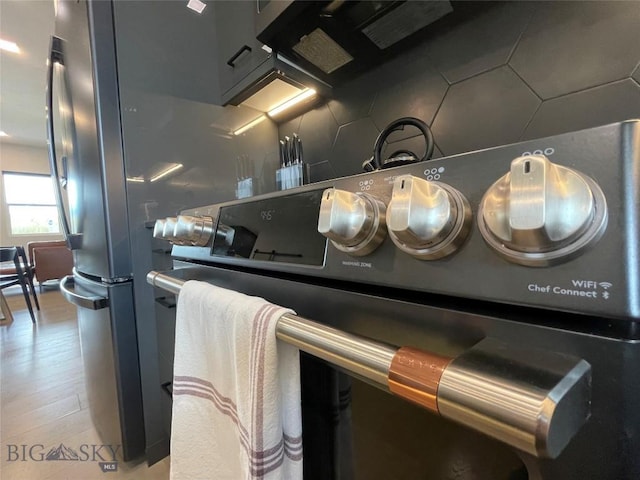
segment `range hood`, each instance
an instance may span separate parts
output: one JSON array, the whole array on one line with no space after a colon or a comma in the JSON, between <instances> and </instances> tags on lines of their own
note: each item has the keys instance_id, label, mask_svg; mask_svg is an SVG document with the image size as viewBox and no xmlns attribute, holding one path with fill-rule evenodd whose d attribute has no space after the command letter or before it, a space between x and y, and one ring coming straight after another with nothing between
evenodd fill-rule
<instances>
[{"instance_id":1,"label":"range hood","mask_svg":"<svg viewBox=\"0 0 640 480\"><path fill-rule=\"evenodd\" d=\"M269 59L262 64L225 94L225 104L248 107L267 114L272 118L279 120L291 117L310 107L324 97L330 96L331 86L298 66L282 55L272 51Z\"/></svg>"},{"instance_id":2,"label":"range hood","mask_svg":"<svg viewBox=\"0 0 640 480\"><path fill-rule=\"evenodd\" d=\"M384 58L409 46L407 40L414 34L453 11L450 2L445 0L402 1L346 1L342 0L326 1L306 1L258 0L259 10L256 19L257 38L262 42L321 81L334 87L358 73L381 62Z\"/></svg>"},{"instance_id":3,"label":"range hood","mask_svg":"<svg viewBox=\"0 0 640 480\"><path fill-rule=\"evenodd\" d=\"M449 1L443 0L406 1L400 0L383 1L337 0L331 1L283 0L258 0L255 27L257 39L269 54L267 59L223 94L223 105L241 105L266 113L276 121L284 121L307 110L324 97L329 97L332 88L411 46L407 39L453 10ZM255 54L249 46L243 46L226 64L234 68L236 59L243 56L243 51Z\"/></svg>"}]
</instances>

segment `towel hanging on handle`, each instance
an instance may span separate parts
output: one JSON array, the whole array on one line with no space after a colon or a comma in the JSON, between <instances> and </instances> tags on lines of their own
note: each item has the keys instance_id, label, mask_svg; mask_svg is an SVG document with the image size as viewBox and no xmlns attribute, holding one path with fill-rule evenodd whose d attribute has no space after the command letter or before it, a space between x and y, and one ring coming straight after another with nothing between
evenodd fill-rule
<instances>
[{"instance_id":1,"label":"towel hanging on handle","mask_svg":"<svg viewBox=\"0 0 640 480\"><path fill-rule=\"evenodd\" d=\"M243 479L288 480L302 479L302 440L300 390L299 352L297 348L276 340L275 330L278 319L290 310L274 305L258 297L251 297L202 282L188 281L182 288L177 307L173 394L173 412L171 442L171 480L239 480Z\"/></svg>"}]
</instances>

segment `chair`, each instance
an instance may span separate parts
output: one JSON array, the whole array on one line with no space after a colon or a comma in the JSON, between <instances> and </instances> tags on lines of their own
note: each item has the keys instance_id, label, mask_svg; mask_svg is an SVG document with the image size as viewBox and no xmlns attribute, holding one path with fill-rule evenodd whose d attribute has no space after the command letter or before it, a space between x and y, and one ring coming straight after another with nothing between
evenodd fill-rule
<instances>
[{"instance_id":1,"label":"chair","mask_svg":"<svg viewBox=\"0 0 640 480\"><path fill-rule=\"evenodd\" d=\"M39 302L37 296L34 286L34 274L35 268L29 261L23 246L16 246L17 251L22 269L26 274L26 279L31 291L37 309L40 310ZM15 265L9 265L0 267L0 282L3 275L15 276L17 273Z\"/></svg>"},{"instance_id":2,"label":"chair","mask_svg":"<svg viewBox=\"0 0 640 480\"><path fill-rule=\"evenodd\" d=\"M37 310L40 310L39 302L37 296L34 286L35 266L31 264L28 258L24 247L20 246L16 246L21 263L23 269L27 275L27 281L31 291Z\"/></svg>"},{"instance_id":3,"label":"chair","mask_svg":"<svg viewBox=\"0 0 640 480\"><path fill-rule=\"evenodd\" d=\"M61 241L34 241L27 243L28 256L32 274L37 279L40 286L40 292L45 282L50 280L63 278L64 276L72 274L73 264L73 257L72 252L68 249L65 240Z\"/></svg>"},{"instance_id":4,"label":"chair","mask_svg":"<svg viewBox=\"0 0 640 480\"><path fill-rule=\"evenodd\" d=\"M35 315L32 306L31 299L29 293L29 287L34 297L37 308L39 311L39 303L33 286L32 279L23 249L20 247L2 247L0 250L0 263L12 262L14 266L8 265L3 265L0 269L0 289L20 284L28 309L32 319L32 323L36 323Z\"/></svg>"}]
</instances>

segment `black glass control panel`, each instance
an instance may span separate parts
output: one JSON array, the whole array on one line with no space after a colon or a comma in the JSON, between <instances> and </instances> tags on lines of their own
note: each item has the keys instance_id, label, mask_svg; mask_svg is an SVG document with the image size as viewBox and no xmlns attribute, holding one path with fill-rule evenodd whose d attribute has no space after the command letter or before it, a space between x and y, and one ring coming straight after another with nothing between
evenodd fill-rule
<instances>
[{"instance_id":1,"label":"black glass control panel","mask_svg":"<svg viewBox=\"0 0 640 480\"><path fill-rule=\"evenodd\" d=\"M289 263L316 266L322 266L324 261L326 238L317 231L318 217L323 190L317 190L222 207L219 212L212 254L227 257L236 257L262 261Z\"/></svg>"}]
</instances>

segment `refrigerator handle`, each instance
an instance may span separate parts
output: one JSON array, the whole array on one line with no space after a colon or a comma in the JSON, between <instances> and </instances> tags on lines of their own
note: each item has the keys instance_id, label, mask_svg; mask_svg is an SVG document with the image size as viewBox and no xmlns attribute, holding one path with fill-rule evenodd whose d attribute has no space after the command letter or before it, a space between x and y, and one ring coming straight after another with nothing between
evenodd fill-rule
<instances>
[{"instance_id":1,"label":"refrigerator handle","mask_svg":"<svg viewBox=\"0 0 640 480\"><path fill-rule=\"evenodd\" d=\"M108 299L105 297L97 296L93 295L87 296L77 294L73 289L75 282L73 275L67 275L61 279L59 287L62 294L68 302L82 308L93 310L99 310L108 307Z\"/></svg>"},{"instance_id":2,"label":"refrigerator handle","mask_svg":"<svg viewBox=\"0 0 640 480\"><path fill-rule=\"evenodd\" d=\"M60 187L60 178L56 156L55 148L55 144L53 112L53 70L56 63L63 65L62 39L52 36L49 59L48 58L47 81L46 103L47 119L47 139L48 151L54 191L60 219L62 226L64 238L70 250L79 249L81 245L82 234L71 234L69 224L64 206L61 188Z\"/></svg>"}]
</instances>

